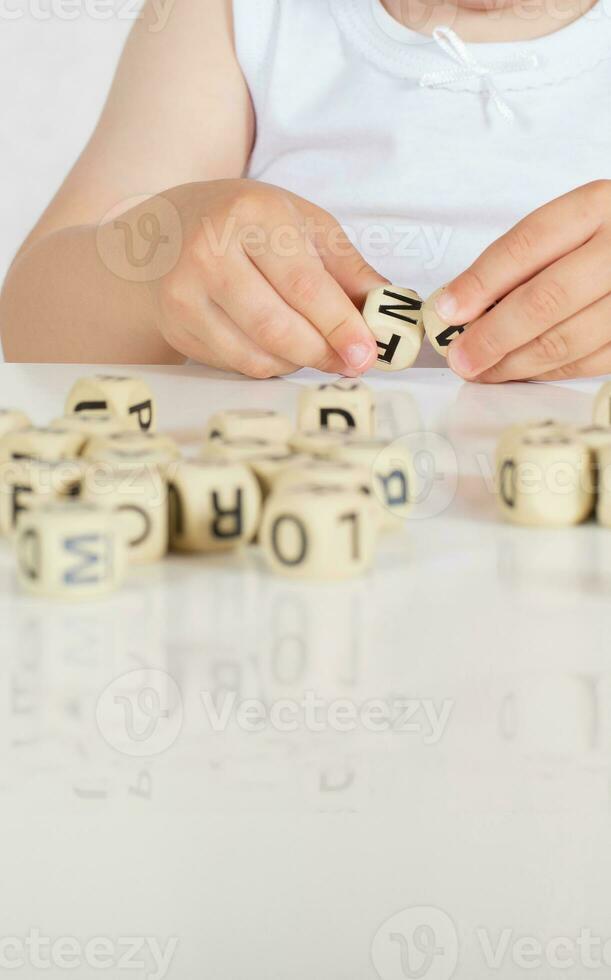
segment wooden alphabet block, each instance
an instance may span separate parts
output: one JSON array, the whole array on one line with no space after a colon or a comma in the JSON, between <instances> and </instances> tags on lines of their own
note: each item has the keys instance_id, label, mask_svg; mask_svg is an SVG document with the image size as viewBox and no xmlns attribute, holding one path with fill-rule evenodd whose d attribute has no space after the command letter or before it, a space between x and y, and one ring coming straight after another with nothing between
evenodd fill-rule
<instances>
[{"instance_id":1,"label":"wooden alphabet block","mask_svg":"<svg viewBox=\"0 0 611 980\"><path fill-rule=\"evenodd\" d=\"M124 581L127 565L125 547L117 527L110 514L93 506L76 501L49 503L21 514L18 521L16 536L16 546L19 580L23 588L34 595L60 599L90 599L113 592Z\"/></svg>"},{"instance_id":2,"label":"wooden alphabet block","mask_svg":"<svg viewBox=\"0 0 611 980\"><path fill-rule=\"evenodd\" d=\"M251 458L264 455L277 454L285 455L287 451L286 445L282 444L271 443L263 439L231 439L215 438L203 443L200 458L204 460L216 460L230 462L248 462Z\"/></svg>"},{"instance_id":3,"label":"wooden alphabet block","mask_svg":"<svg viewBox=\"0 0 611 980\"><path fill-rule=\"evenodd\" d=\"M98 437L105 437L122 433L126 431L122 422L114 416L109 414L80 412L58 418L50 424L49 428L79 433L84 437L85 441L81 452L85 453L90 441Z\"/></svg>"},{"instance_id":4,"label":"wooden alphabet block","mask_svg":"<svg viewBox=\"0 0 611 980\"><path fill-rule=\"evenodd\" d=\"M260 534L261 545L271 569L279 574L298 579L342 579L363 573L372 563L377 537L377 531L368 499L362 492L338 487L303 486L272 494L265 507Z\"/></svg>"},{"instance_id":5,"label":"wooden alphabet block","mask_svg":"<svg viewBox=\"0 0 611 980\"><path fill-rule=\"evenodd\" d=\"M273 486L273 492L278 493L301 486L341 487L371 495L371 482L368 470L359 465L347 461L315 458L306 458L301 462L291 467L285 468L277 477Z\"/></svg>"},{"instance_id":6,"label":"wooden alphabet block","mask_svg":"<svg viewBox=\"0 0 611 980\"><path fill-rule=\"evenodd\" d=\"M0 464L0 534L11 536L15 531L19 516L22 512L65 497L76 497L80 495L85 475L85 469L82 460L64 460L53 463L28 459L6 460Z\"/></svg>"},{"instance_id":7,"label":"wooden alphabet block","mask_svg":"<svg viewBox=\"0 0 611 980\"><path fill-rule=\"evenodd\" d=\"M84 456L92 461L107 462L121 466L121 460L144 460L152 456L166 459L171 462L180 458L180 451L174 440L167 435L142 432L120 432L112 434L96 436L87 443L84 452Z\"/></svg>"},{"instance_id":8,"label":"wooden alphabet block","mask_svg":"<svg viewBox=\"0 0 611 980\"><path fill-rule=\"evenodd\" d=\"M6 409L0 409L0 439L6 435L12 432L27 428L31 426L31 422L28 416L23 412L17 409Z\"/></svg>"},{"instance_id":9,"label":"wooden alphabet block","mask_svg":"<svg viewBox=\"0 0 611 980\"><path fill-rule=\"evenodd\" d=\"M89 378L84 378L76 382L68 397L65 410L66 414L85 412L89 414L94 413L111 414L121 421L126 429L154 432L156 428L156 410L153 395L147 384L140 379L128 377L107 375L99 375Z\"/></svg>"},{"instance_id":10,"label":"wooden alphabet block","mask_svg":"<svg viewBox=\"0 0 611 980\"><path fill-rule=\"evenodd\" d=\"M342 432L338 432L325 429L304 431L296 431L289 439L288 446L293 452L323 459L332 457L333 453L342 443L346 435Z\"/></svg>"},{"instance_id":11,"label":"wooden alphabet block","mask_svg":"<svg viewBox=\"0 0 611 980\"><path fill-rule=\"evenodd\" d=\"M596 426L611 426L611 381L602 384L595 397L593 409L593 424Z\"/></svg>"},{"instance_id":12,"label":"wooden alphabet block","mask_svg":"<svg viewBox=\"0 0 611 980\"><path fill-rule=\"evenodd\" d=\"M372 391L361 382L348 379L344 379L333 383L327 383L314 387L304 388L300 394L299 407L299 428L303 431L322 429L346 433L351 432L367 437L372 437L375 427L375 406Z\"/></svg>"},{"instance_id":13,"label":"wooden alphabet block","mask_svg":"<svg viewBox=\"0 0 611 980\"><path fill-rule=\"evenodd\" d=\"M423 301L415 291L402 287L390 285L373 290L368 294L363 310L363 318L377 341L378 353L377 369L388 371L398 371L411 367L416 360L420 351L424 335L422 312Z\"/></svg>"},{"instance_id":14,"label":"wooden alphabet block","mask_svg":"<svg viewBox=\"0 0 611 980\"><path fill-rule=\"evenodd\" d=\"M275 411L253 410L242 410L238 409L219 412L209 420L205 439L222 439L228 441L246 439L261 439L277 445L286 444L292 433L294 428L289 418Z\"/></svg>"},{"instance_id":15,"label":"wooden alphabet block","mask_svg":"<svg viewBox=\"0 0 611 980\"><path fill-rule=\"evenodd\" d=\"M36 459L48 462L53 462L78 456L86 441L85 437L80 433L57 428L30 427L6 433L0 440L0 461L27 459Z\"/></svg>"},{"instance_id":16,"label":"wooden alphabet block","mask_svg":"<svg viewBox=\"0 0 611 980\"><path fill-rule=\"evenodd\" d=\"M586 445L571 435L544 435L527 433L520 438L502 441L497 454L497 500L502 515L511 523L535 526L561 527L580 523L590 517L595 501L595 485L592 454Z\"/></svg>"},{"instance_id":17,"label":"wooden alphabet block","mask_svg":"<svg viewBox=\"0 0 611 980\"><path fill-rule=\"evenodd\" d=\"M170 514L170 542L173 549L186 552L210 552L230 549L252 542L258 530L261 506L261 492L256 478L246 465L222 460L180 461L174 465L169 490Z\"/></svg>"},{"instance_id":18,"label":"wooden alphabet block","mask_svg":"<svg viewBox=\"0 0 611 980\"><path fill-rule=\"evenodd\" d=\"M142 564L159 561L167 554L169 529L168 508L168 483L158 468L154 467L139 468L135 466L124 468L119 466L108 473L100 480L88 479L84 483L82 499L86 502L95 504L111 513L126 545L128 558L131 563Z\"/></svg>"},{"instance_id":19,"label":"wooden alphabet block","mask_svg":"<svg viewBox=\"0 0 611 980\"><path fill-rule=\"evenodd\" d=\"M390 528L395 528L398 521L405 520L417 495L417 477L412 457L407 447L399 440L390 443L382 439L371 439L345 438L334 454L335 459L357 465L367 473L373 500L377 503L381 525Z\"/></svg>"},{"instance_id":20,"label":"wooden alphabet block","mask_svg":"<svg viewBox=\"0 0 611 980\"><path fill-rule=\"evenodd\" d=\"M424 329L429 340L434 349L443 357L447 358L449 345L468 328L470 324L454 325L449 325L439 317L434 306L444 287L442 287L433 293L425 302L422 310Z\"/></svg>"}]
</instances>

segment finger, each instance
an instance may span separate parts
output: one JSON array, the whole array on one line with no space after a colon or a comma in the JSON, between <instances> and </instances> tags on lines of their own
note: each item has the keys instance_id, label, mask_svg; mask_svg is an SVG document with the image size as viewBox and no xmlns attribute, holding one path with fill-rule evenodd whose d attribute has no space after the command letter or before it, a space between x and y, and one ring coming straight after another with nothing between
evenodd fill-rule
<instances>
[{"instance_id":1,"label":"finger","mask_svg":"<svg viewBox=\"0 0 611 980\"><path fill-rule=\"evenodd\" d=\"M189 358L219 369L237 371L251 378L267 378L292 373L299 369L296 365L284 359L276 357L258 346L233 323L224 311L207 298L200 297L199 304L200 317L174 323L171 334L168 338L172 344Z\"/></svg>"},{"instance_id":2,"label":"finger","mask_svg":"<svg viewBox=\"0 0 611 980\"><path fill-rule=\"evenodd\" d=\"M594 377L611 373L611 342L598 350L577 361L530 379L536 381L552 381L567 380L588 377Z\"/></svg>"},{"instance_id":3,"label":"finger","mask_svg":"<svg viewBox=\"0 0 611 980\"><path fill-rule=\"evenodd\" d=\"M300 198L307 219L306 228L309 237L321 258L325 267L357 307L361 309L369 292L386 284L390 281L379 274L365 259L356 247L352 244L345 231L333 216L326 211Z\"/></svg>"},{"instance_id":4,"label":"finger","mask_svg":"<svg viewBox=\"0 0 611 980\"><path fill-rule=\"evenodd\" d=\"M256 250L251 256L252 261L288 305L308 320L320 333L341 359L345 368L358 373L365 371L375 363L378 353L374 338L356 307L333 276L328 272L322 260L305 235L298 233L293 237L291 246L282 254L273 254L271 250Z\"/></svg>"},{"instance_id":5,"label":"finger","mask_svg":"<svg viewBox=\"0 0 611 980\"><path fill-rule=\"evenodd\" d=\"M560 259L527 283L517 288L454 341L449 350L449 363L451 368L462 377L469 379L480 375L503 359L509 353L582 310L608 293L611 288L611 269L608 256L611 243L597 236L576 251Z\"/></svg>"},{"instance_id":6,"label":"finger","mask_svg":"<svg viewBox=\"0 0 611 980\"><path fill-rule=\"evenodd\" d=\"M482 314L494 302L529 280L556 260L574 251L587 242L600 228L603 221L602 182L594 182L571 192L545 205L526 217L513 228L487 248L473 264L444 289L437 301L437 313L449 324L469 323Z\"/></svg>"},{"instance_id":7,"label":"finger","mask_svg":"<svg viewBox=\"0 0 611 980\"><path fill-rule=\"evenodd\" d=\"M287 304L243 251L236 247L224 260L222 271L217 275L208 273L206 284L210 296L227 315L256 346L285 361L302 366L313 367L341 374L345 369L344 363L323 337L307 319Z\"/></svg>"},{"instance_id":8,"label":"finger","mask_svg":"<svg viewBox=\"0 0 611 980\"><path fill-rule=\"evenodd\" d=\"M531 378L571 364L597 351L605 345L609 338L609 325L611 321L611 295L607 295L584 310L547 331L501 360L498 364L478 377L479 382L494 383Z\"/></svg>"}]
</instances>

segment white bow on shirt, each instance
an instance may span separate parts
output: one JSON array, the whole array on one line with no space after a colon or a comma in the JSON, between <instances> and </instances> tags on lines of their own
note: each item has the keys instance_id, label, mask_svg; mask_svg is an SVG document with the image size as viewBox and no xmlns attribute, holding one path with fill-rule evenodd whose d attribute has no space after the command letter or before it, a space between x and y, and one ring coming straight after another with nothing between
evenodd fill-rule
<instances>
[{"instance_id":1,"label":"white bow on shirt","mask_svg":"<svg viewBox=\"0 0 611 980\"><path fill-rule=\"evenodd\" d=\"M457 63L457 67L436 70L423 75L420 81L421 87L440 88L454 82L475 78L479 79L501 115L509 122L514 122L515 113L501 95L493 79L494 74L522 71L539 67L538 57L517 50L511 57L486 65L479 62L473 52L449 26L439 26L433 32L433 37L443 52Z\"/></svg>"}]
</instances>

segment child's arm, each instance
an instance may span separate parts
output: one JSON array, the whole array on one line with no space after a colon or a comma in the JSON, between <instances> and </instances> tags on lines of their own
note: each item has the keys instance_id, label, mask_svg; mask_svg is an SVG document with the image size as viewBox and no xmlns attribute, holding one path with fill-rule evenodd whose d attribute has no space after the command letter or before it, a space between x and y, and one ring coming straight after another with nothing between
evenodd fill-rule
<instances>
[{"instance_id":1,"label":"child's arm","mask_svg":"<svg viewBox=\"0 0 611 980\"><path fill-rule=\"evenodd\" d=\"M119 362L179 362L189 355L218 367L236 369L255 376L266 376L304 365L343 370L351 354L363 369L375 361L376 347L353 303L381 280L346 242L333 219L285 191L241 179L254 138L254 119L249 94L234 53L230 0L167 0L160 8L170 15L164 24L150 1L126 46L109 99L93 137L59 193L21 249L9 273L0 301L0 329L8 360Z\"/></svg>"},{"instance_id":2,"label":"child's arm","mask_svg":"<svg viewBox=\"0 0 611 980\"><path fill-rule=\"evenodd\" d=\"M449 347L450 367L467 379L491 382L525 379L552 380L600 375L611 371L611 180L600 180L576 189L534 212L491 246L443 292L440 316L452 323L476 322ZM501 301L485 314L494 301Z\"/></svg>"}]
</instances>

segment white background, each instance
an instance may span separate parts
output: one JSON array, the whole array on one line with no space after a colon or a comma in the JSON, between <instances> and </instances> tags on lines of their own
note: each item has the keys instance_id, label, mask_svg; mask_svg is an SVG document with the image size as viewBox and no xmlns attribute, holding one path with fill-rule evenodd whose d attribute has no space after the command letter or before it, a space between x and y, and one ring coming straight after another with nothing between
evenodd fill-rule
<instances>
[{"instance_id":1,"label":"white background","mask_svg":"<svg viewBox=\"0 0 611 980\"><path fill-rule=\"evenodd\" d=\"M98 9L81 0L63 0L63 8L58 0L0 0L0 282L4 278L15 251L54 194L89 137L104 102L125 38L137 12L119 0Z\"/></svg>"}]
</instances>

